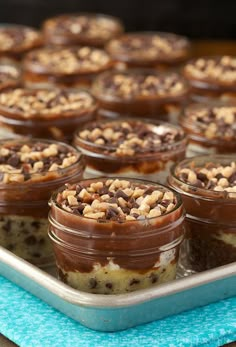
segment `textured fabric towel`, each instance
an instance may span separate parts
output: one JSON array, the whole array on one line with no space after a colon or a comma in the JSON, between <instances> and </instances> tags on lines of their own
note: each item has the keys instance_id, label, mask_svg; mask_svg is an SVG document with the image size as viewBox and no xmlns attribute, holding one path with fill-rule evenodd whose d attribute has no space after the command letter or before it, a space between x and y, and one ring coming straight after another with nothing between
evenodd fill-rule
<instances>
[{"instance_id":1,"label":"textured fabric towel","mask_svg":"<svg viewBox=\"0 0 236 347\"><path fill-rule=\"evenodd\" d=\"M131 347L135 346L150 347L192 347L196 346L213 347L219 346L236 340L236 297L190 311L158 321L126 330L121 332L109 333L96 332L84 327L51 307L48 305L2 277L0 277L0 332L21 347L119 347Z\"/></svg>"}]
</instances>

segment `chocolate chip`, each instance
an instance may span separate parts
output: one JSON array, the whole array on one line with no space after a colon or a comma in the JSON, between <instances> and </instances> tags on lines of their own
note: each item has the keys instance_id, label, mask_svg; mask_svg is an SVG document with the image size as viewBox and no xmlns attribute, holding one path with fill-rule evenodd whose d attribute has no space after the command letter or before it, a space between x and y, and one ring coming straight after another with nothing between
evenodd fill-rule
<instances>
[{"instance_id":1,"label":"chocolate chip","mask_svg":"<svg viewBox=\"0 0 236 347\"><path fill-rule=\"evenodd\" d=\"M25 238L24 242L28 245L35 245L37 242L37 240L35 236L31 235L29 236L26 238Z\"/></svg>"},{"instance_id":2,"label":"chocolate chip","mask_svg":"<svg viewBox=\"0 0 236 347\"><path fill-rule=\"evenodd\" d=\"M36 221L31 222L31 226L32 226L37 229L39 229L40 226L40 222L35 220Z\"/></svg>"},{"instance_id":3,"label":"chocolate chip","mask_svg":"<svg viewBox=\"0 0 236 347\"><path fill-rule=\"evenodd\" d=\"M116 208L112 207L109 207L106 212L106 218L108 219L112 219L113 217L117 217L118 214L119 216L119 212Z\"/></svg>"},{"instance_id":4,"label":"chocolate chip","mask_svg":"<svg viewBox=\"0 0 236 347\"><path fill-rule=\"evenodd\" d=\"M113 288L113 284L109 282L108 282L105 284L106 288L111 289Z\"/></svg>"},{"instance_id":5,"label":"chocolate chip","mask_svg":"<svg viewBox=\"0 0 236 347\"><path fill-rule=\"evenodd\" d=\"M224 178L223 174L219 173L215 176L219 181L219 179Z\"/></svg>"},{"instance_id":6,"label":"chocolate chip","mask_svg":"<svg viewBox=\"0 0 236 347\"><path fill-rule=\"evenodd\" d=\"M228 179L229 183L232 184L236 182L236 172L232 174Z\"/></svg>"},{"instance_id":7,"label":"chocolate chip","mask_svg":"<svg viewBox=\"0 0 236 347\"><path fill-rule=\"evenodd\" d=\"M13 166L11 167L15 167L15 168L19 165L20 161L20 159L18 155L17 154L13 154L7 161L7 164Z\"/></svg>"},{"instance_id":8,"label":"chocolate chip","mask_svg":"<svg viewBox=\"0 0 236 347\"><path fill-rule=\"evenodd\" d=\"M123 192L123 191L119 189L115 194L116 199L117 198L122 197L123 199L127 201L129 198L129 196Z\"/></svg>"},{"instance_id":9,"label":"chocolate chip","mask_svg":"<svg viewBox=\"0 0 236 347\"><path fill-rule=\"evenodd\" d=\"M198 172L200 173L197 173L197 177L200 181L204 181L203 182L208 180L207 176L203 173L202 172Z\"/></svg>"},{"instance_id":10,"label":"chocolate chip","mask_svg":"<svg viewBox=\"0 0 236 347\"><path fill-rule=\"evenodd\" d=\"M7 220L7 221L2 227L3 230L7 232L9 232L11 229L11 224L12 224L10 220Z\"/></svg>"},{"instance_id":11,"label":"chocolate chip","mask_svg":"<svg viewBox=\"0 0 236 347\"><path fill-rule=\"evenodd\" d=\"M88 285L90 289L93 289L97 287L97 283L98 284L96 279L94 278L90 278L88 282Z\"/></svg>"},{"instance_id":12,"label":"chocolate chip","mask_svg":"<svg viewBox=\"0 0 236 347\"><path fill-rule=\"evenodd\" d=\"M134 278L130 281L129 285L132 286L140 283L140 280Z\"/></svg>"},{"instance_id":13,"label":"chocolate chip","mask_svg":"<svg viewBox=\"0 0 236 347\"><path fill-rule=\"evenodd\" d=\"M159 276L153 273L151 273L149 277L151 282L152 284L153 282L153 284L157 282L159 277L157 277Z\"/></svg>"}]
</instances>

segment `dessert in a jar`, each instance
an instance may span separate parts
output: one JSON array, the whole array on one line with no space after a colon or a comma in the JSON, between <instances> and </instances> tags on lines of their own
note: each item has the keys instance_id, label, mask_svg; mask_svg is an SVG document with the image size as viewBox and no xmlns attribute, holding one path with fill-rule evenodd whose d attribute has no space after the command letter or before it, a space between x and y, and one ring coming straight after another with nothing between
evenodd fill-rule
<instances>
[{"instance_id":1,"label":"dessert in a jar","mask_svg":"<svg viewBox=\"0 0 236 347\"><path fill-rule=\"evenodd\" d=\"M181 194L184 206L186 210L186 237L181 258L181 265L185 272L195 272L202 271L227 264L236 261L236 216L235 212L236 206L236 164L235 155L208 155L204 156L199 156L182 161L173 168L168 180L171 187Z\"/></svg>"},{"instance_id":2,"label":"dessert in a jar","mask_svg":"<svg viewBox=\"0 0 236 347\"><path fill-rule=\"evenodd\" d=\"M161 74L152 69L134 69L123 71L109 71L99 76L94 82L92 89L93 94L97 98L99 105L98 116L105 118L116 118L122 116L133 116L159 119L176 122L179 114L183 106L187 102L188 92L188 87L182 77L175 73L167 73Z\"/></svg>"},{"instance_id":3,"label":"dessert in a jar","mask_svg":"<svg viewBox=\"0 0 236 347\"><path fill-rule=\"evenodd\" d=\"M7 91L0 94L0 122L1 126L8 134L27 135L37 137L60 140L68 142L72 140L75 129L85 123L94 119L96 111L96 102L92 96L86 91L75 89L54 89L50 90L44 89L34 89L21 88Z\"/></svg>"},{"instance_id":4,"label":"dessert in a jar","mask_svg":"<svg viewBox=\"0 0 236 347\"><path fill-rule=\"evenodd\" d=\"M41 266L45 265L52 261L53 255L49 238L47 234L48 224L48 201L53 191L55 190L66 182L74 182L82 177L83 165L81 154L74 148L63 143L37 139L32 140L27 138L22 139L9 139L0 142L0 245L28 261Z\"/></svg>"},{"instance_id":5,"label":"dessert in a jar","mask_svg":"<svg viewBox=\"0 0 236 347\"><path fill-rule=\"evenodd\" d=\"M122 68L145 67L163 69L177 66L188 59L190 55L190 41L185 37L171 33L161 32L135 32L131 33L125 34L109 42L106 49L114 60L118 63L118 67Z\"/></svg>"},{"instance_id":6,"label":"dessert in a jar","mask_svg":"<svg viewBox=\"0 0 236 347\"><path fill-rule=\"evenodd\" d=\"M103 47L107 42L123 33L124 30L123 25L120 20L114 17L102 14L82 13L76 13L74 14L63 14L47 19L43 24L42 29L45 43L49 45L57 46L84 45L98 47Z\"/></svg>"},{"instance_id":7,"label":"dessert in a jar","mask_svg":"<svg viewBox=\"0 0 236 347\"><path fill-rule=\"evenodd\" d=\"M185 158L186 144L186 138L182 128L163 122L153 122L150 120L144 121L133 118L133 119L99 121L88 123L82 128L75 133L74 145L84 154L86 167L84 174L86 178L95 177L103 175L108 176L116 176L131 177L147 179L164 183L166 180L170 167L175 163Z\"/></svg>"},{"instance_id":8,"label":"dessert in a jar","mask_svg":"<svg viewBox=\"0 0 236 347\"><path fill-rule=\"evenodd\" d=\"M21 25L11 24L1 25L0 30L0 57L7 57L12 59L17 60L21 59L25 53L31 50L39 47L42 45L42 41L41 34L36 29L29 27Z\"/></svg>"},{"instance_id":9,"label":"dessert in a jar","mask_svg":"<svg viewBox=\"0 0 236 347\"><path fill-rule=\"evenodd\" d=\"M50 227L49 234L52 241L60 279L74 288L87 292L105 294L120 294L154 286L171 280L175 279L180 244L183 238L184 230L183 224L184 218L183 208L180 196L167 187L147 181L135 180L98 178L91 180L85 180L72 185L68 184L53 195L50 201L51 210L49 216Z\"/></svg>"},{"instance_id":10,"label":"dessert in a jar","mask_svg":"<svg viewBox=\"0 0 236 347\"><path fill-rule=\"evenodd\" d=\"M65 87L85 87L89 88L95 77L100 73L110 69L113 67L113 63L109 55L104 50L85 46L83 47L78 47L75 46L71 47L62 48L58 47L47 47L32 51L25 56L23 63L23 76L26 86L35 87L52 87L56 85Z\"/></svg>"},{"instance_id":11,"label":"dessert in a jar","mask_svg":"<svg viewBox=\"0 0 236 347\"><path fill-rule=\"evenodd\" d=\"M4 91L8 89L15 88L19 86L21 82L21 72L19 67L15 64L2 60L0 60L0 92Z\"/></svg>"},{"instance_id":12,"label":"dessert in a jar","mask_svg":"<svg viewBox=\"0 0 236 347\"><path fill-rule=\"evenodd\" d=\"M188 62L185 66L183 72L184 77L187 79L191 87L191 96L194 101L213 99L222 100L231 100L236 98L236 57L232 56L209 56L205 57L200 57Z\"/></svg>"},{"instance_id":13,"label":"dessert in a jar","mask_svg":"<svg viewBox=\"0 0 236 347\"><path fill-rule=\"evenodd\" d=\"M236 153L236 103L215 104L193 104L186 108L183 114L180 118L180 124L188 136L188 143L187 156L191 156L203 154L218 154Z\"/></svg>"}]
</instances>

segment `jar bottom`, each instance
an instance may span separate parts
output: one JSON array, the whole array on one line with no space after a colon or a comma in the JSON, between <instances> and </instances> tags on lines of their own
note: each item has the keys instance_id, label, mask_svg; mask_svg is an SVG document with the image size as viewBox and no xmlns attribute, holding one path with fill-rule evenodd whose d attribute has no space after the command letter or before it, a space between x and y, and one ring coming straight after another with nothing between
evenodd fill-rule
<instances>
[{"instance_id":1,"label":"jar bottom","mask_svg":"<svg viewBox=\"0 0 236 347\"><path fill-rule=\"evenodd\" d=\"M176 278L176 262L173 261L163 266L155 267L144 273L139 273L139 272L121 268L117 269L109 269L109 267L99 267L88 273L84 273L77 271L65 271L58 266L59 274L59 279L76 289L91 293L102 294L117 294L135 291L135 290L147 288L151 286L167 282Z\"/></svg>"},{"instance_id":2,"label":"jar bottom","mask_svg":"<svg viewBox=\"0 0 236 347\"><path fill-rule=\"evenodd\" d=\"M47 233L48 229L48 222L47 218L38 218L30 216L6 215L2 215L0 218L0 245L7 249L16 255L38 266L45 266L53 262L53 252L50 240Z\"/></svg>"}]
</instances>

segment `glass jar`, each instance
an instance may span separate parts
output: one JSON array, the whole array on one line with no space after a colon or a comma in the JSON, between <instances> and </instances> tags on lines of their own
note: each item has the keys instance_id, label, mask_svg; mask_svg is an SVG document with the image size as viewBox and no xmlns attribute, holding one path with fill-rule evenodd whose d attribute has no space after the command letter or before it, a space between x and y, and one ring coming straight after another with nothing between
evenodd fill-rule
<instances>
[{"instance_id":1,"label":"glass jar","mask_svg":"<svg viewBox=\"0 0 236 347\"><path fill-rule=\"evenodd\" d=\"M94 82L92 88L92 92L98 102L98 116L106 118L114 118L130 116L146 118L146 117L168 121L176 123L180 112L187 101L189 89L184 79L176 73L159 73L153 69L134 69L123 71L109 71L99 76Z\"/></svg>"},{"instance_id":2,"label":"glass jar","mask_svg":"<svg viewBox=\"0 0 236 347\"><path fill-rule=\"evenodd\" d=\"M85 46L79 47L74 46L72 47L47 47L35 50L25 55L23 62L23 79L26 87L35 88L54 88L55 86L76 88L80 87L89 89L93 81L97 75L112 68L113 68L113 62L108 54L104 50Z\"/></svg>"},{"instance_id":3,"label":"glass jar","mask_svg":"<svg viewBox=\"0 0 236 347\"><path fill-rule=\"evenodd\" d=\"M64 14L47 19L43 24L42 28L44 40L47 45L58 46L84 45L96 47L103 47L110 40L120 35L124 30L123 24L121 22L118 18L112 16L96 13L94 14L81 12L83 13Z\"/></svg>"},{"instance_id":4,"label":"glass jar","mask_svg":"<svg viewBox=\"0 0 236 347\"><path fill-rule=\"evenodd\" d=\"M199 187L199 182L192 184L187 183L180 179L179 174L180 170L185 169L205 168L207 164L214 167L217 163L226 166L230 166L233 161L235 164L235 156L231 155L216 155L208 156L200 156L184 160L172 168L168 181L169 185L177 192L181 194L186 212L186 236L181 253L181 267L187 273L199 272L230 263L236 261L236 217L235 213L236 203L236 189L232 188L230 193L224 190L217 191L210 189L206 189ZM236 175L231 177L236 186Z\"/></svg>"},{"instance_id":5,"label":"glass jar","mask_svg":"<svg viewBox=\"0 0 236 347\"><path fill-rule=\"evenodd\" d=\"M15 88L19 86L21 82L21 71L18 65L11 62L8 61L10 60L5 59L1 58L3 59L0 59L0 92L2 92L6 90L11 88Z\"/></svg>"},{"instance_id":6,"label":"glass jar","mask_svg":"<svg viewBox=\"0 0 236 347\"><path fill-rule=\"evenodd\" d=\"M118 67L127 68L155 68L161 70L165 70L169 68L178 66L189 58L190 52L190 43L187 38L170 33L160 32L150 32L136 32L125 34L117 38L110 41L106 47L106 49L111 56L117 63Z\"/></svg>"},{"instance_id":7,"label":"glass jar","mask_svg":"<svg viewBox=\"0 0 236 347\"><path fill-rule=\"evenodd\" d=\"M183 224L184 214L181 200L179 195L174 193L175 207L169 212L158 217L120 221L110 220L98 220L74 214L62 208L58 203L57 197L63 189L53 195L50 201L51 210L49 216L50 227L49 233L54 249L60 279L74 288L87 292L105 294L119 294L149 287L175 279L180 244L183 238L184 232ZM130 180L139 187L153 187L163 192L171 191L167 188L152 182L137 180ZM79 181L79 186L86 187L93 183L107 182L107 177L98 179Z\"/></svg>"},{"instance_id":8,"label":"glass jar","mask_svg":"<svg viewBox=\"0 0 236 347\"><path fill-rule=\"evenodd\" d=\"M27 26L14 24L1 24L0 31L0 57L9 58L15 61L21 60L24 54L29 51L42 46L42 38L40 32L33 28Z\"/></svg>"},{"instance_id":9,"label":"glass jar","mask_svg":"<svg viewBox=\"0 0 236 347\"><path fill-rule=\"evenodd\" d=\"M180 117L180 124L187 135L188 139L187 156L189 157L197 155L210 154L225 154L236 153L236 103L230 102L226 103L218 102L213 103L203 103L193 104L188 107L186 107L183 113Z\"/></svg>"},{"instance_id":10,"label":"glass jar","mask_svg":"<svg viewBox=\"0 0 236 347\"><path fill-rule=\"evenodd\" d=\"M89 178L106 175L111 176L120 176L134 178L141 178L165 183L170 167L175 163L185 158L185 153L187 144L187 140L183 130L179 127L171 124L158 121L148 120L144 120L133 118L127 118L127 119L100 121L88 123L83 127L78 129L75 135L74 144L84 155L86 165L84 177Z\"/></svg>"},{"instance_id":11,"label":"glass jar","mask_svg":"<svg viewBox=\"0 0 236 347\"><path fill-rule=\"evenodd\" d=\"M226 101L235 100L236 96L236 57L230 56L207 56L194 59L188 62L185 66L183 70L183 74L186 79L189 83L191 87L190 96L193 101L199 102Z\"/></svg>"},{"instance_id":12,"label":"glass jar","mask_svg":"<svg viewBox=\"0 0 236 347\"><path fill-rule=\"evenodd\" d=\"M74 130L79 126L82 126L87 122L95 119L97 106L96 102L91 94L84 90L66 89L57 89L53 90L41 89L30 89L22 88L20 89L10 90L0 94L0 122L2 130L6 132L8 136L19 135L50 139L61 141L72 142Z\"/></svg>"},{"instance_id":13,"label":"glass jar","mask_svg":"<svg viewBox=\"0 0 236 347\"><path fill-rule=\"evenodd\" d=\"M0 158L1 162L0 167L1 176L0 187L0 245L26 260L39 266L46 265L53 260L53 255L49 239L47 234L48 224L47 218L48 214L48 201L53 191L55 190L66 182L74 182L82 177L83 169L83 161L80 153L74 148L63 143L39 139L34 139L20 138L22 139L6 140L0 141ZM58 157L55 154L55 148L58 148ZM48 168L51 159L53 167ZM61 158L62 164L60 162L58 158ZM12 153L8 159L9 153Z\"/></svg>"}]
</instances>

